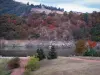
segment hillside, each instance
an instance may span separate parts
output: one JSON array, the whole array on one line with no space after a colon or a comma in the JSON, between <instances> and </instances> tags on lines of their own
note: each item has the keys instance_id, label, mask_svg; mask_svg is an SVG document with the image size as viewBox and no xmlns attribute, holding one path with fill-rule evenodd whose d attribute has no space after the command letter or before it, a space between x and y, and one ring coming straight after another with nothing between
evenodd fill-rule
<instances>
[{"instance_id":1,"label":"hillside","mask_svg":"<svg viewBox=\"0 0 100 75\"><path fill-rule=\"evenodd\" d=\"M71 12L64 12L63 11L63 9L52 7L47 6L43 5L32 5L27 4L27 5L19 3L20 2L15 2L11 0L6 0L8 1L1 0L0 8L1 6L0 14L1 12L0 19L0 38L3 39L11 40L15 39L16 40L20 39L26 40L24 39L40 40L51 41L49 40L66 41L82 39L86 39L86 40L90 39L96 41L100 41L100 12L93 11L95 12L91 13L82 13L70 11ZM48 10L57 11L57 12L51 12L47 14L46 12ZM42 9L46 10L46 11L38 12L35 11L35 9L39 11ZM57 13L59 11L64 13L61 14ZM18 16L19 15L21 16Z\"/></svg>"},{"instance_id":2,"label":"hillside","mask_svg":"<svg viewBox=\"0 0 100 75\"><path fill-rule=\"evenodd\" d=\"M42 5L40 4L41 5L36 5L30 4L29 6L29 2L27 5L19 2L15 2L14 0L0 0L0 15L3 14L15 14L19 16L23 14L23 13L27 13L28 14L31 10L33 8L39 9L40 8L41 10ZM45 9L51 10L54 11L64 11L64 9L54 7L43 5Z\"/></svg>"},{"instance_id":3,"label":"hillside","mask_svg":"<svg viewBox=\"0 0 100 75\"><path fill-rule=\"evenodd\" d=\"M22 4L18 2L16 2L12 0L0 0L0 14L13 14L20 15L27 10L27 11L30 10L28 6L24 4ZM17 13L17 11L18 11L18 12Z\"/></svg>"}]
</instances>

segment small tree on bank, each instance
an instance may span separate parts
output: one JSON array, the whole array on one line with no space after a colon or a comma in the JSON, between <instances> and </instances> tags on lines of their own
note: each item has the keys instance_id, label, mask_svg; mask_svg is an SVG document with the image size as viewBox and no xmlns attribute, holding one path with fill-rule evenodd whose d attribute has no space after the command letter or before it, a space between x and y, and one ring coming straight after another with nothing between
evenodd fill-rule
<instances>
[{"instance_id":1,"label":"small tree on bank","mask_svg":"<svg viewBox=\"0 0 100 75\"><path fill-rule=\"evenodd\" d=\"M56 59L57 57L57 53L54 46L52 46L48 54L48 57L46 58L51 59Z\"/></svg>"},{"instance_id":2,"label":"small tree on bank","mask_svg":"<svg viewBox=\"0 0 100 75\"><path fill-rule=\"evenodd\" d=\"M97 51L92 48L88 49L83 55L84 56L98 56L97 52L95 52Z\"/></svg>"},{"instance_id":3,"label":"small tree on bank","mask_svg":"<svg viewBox=\"0 0 100 75\"><path fill-rule=\"evenodd\" d=\"M87 56L98 56L98 55L95 49L93 48L95 47L97 43L94 41L90 41L89 39L88 43L88 47L89 46L87 51L82 55Z\"/></svg>"},{"instance_id":4,"label":"small tree on bank","mask_svg":"<svg viewBox=\"0 0 100 75\"><path fill-rule=\"evenodd\" d=\"M86 41L84 40L80 40L76 43L76 47L75 51L78 55L82 55L87 49L86 45Z\"/></svg>"},{"instance_id":5,"label":"small tree on bank","mask_svg":"<svg viewBox=\"0 0 100 75\"><path fill-rule=\"evenodd\" d=\"M36 57L40 59L38 60L42 60L45 59L45 55L43 49L37 49Z\"/></svg>"}]
</instances>

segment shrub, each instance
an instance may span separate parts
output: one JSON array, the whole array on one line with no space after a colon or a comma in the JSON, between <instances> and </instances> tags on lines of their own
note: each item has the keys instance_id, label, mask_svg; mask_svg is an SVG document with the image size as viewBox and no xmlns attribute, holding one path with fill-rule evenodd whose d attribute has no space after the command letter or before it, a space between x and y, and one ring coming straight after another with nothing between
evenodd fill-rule
<instances>
[{"instance_id":1,"label":"shrub","mask_svg":"<svg viewBox=\"0 0 100 75\"><path fill-rule=\"evenodd\" d=\"M39 59L34 56L33 56L31 57L30 58L30 59L28 63L25 67L25 69L29 71L33 71L39 68Z\"/></svg>"},{"instance_id":2,"label":"shrub","mask_svg":"<svg viewBox=\"0 0 100 75\"><path fill-rule=\"evenodd\" d=\"M19 63L20 59L18 58L15 58L11 59L8 63L8 68L11 69L17 68L20 67L20 61Z\"/></svg>"},{"instance_id":3,"label":"shrub","mask_svg":"<svg viewBox=\"0 0 100 75\"><path fill-rule=\"evenodd\" d=\"M45 55L43 50L41 49L37 49L36 57L39 58L39 61L45 59Z\"/></svg>"},{"instance_id":4,"label":"shrub","mask_svg":"<svg viewBox=\"0 0 100 75\"><path fill-rule=\"evenodd\" d=\"M54 46L52 46L50 52L49 50L48 57L46 58L51 59L56 59L57 58L57 54Z\"/></svg>"},{"instance_id":5,"label":"shrub","mask_svg":"<svg viewBox=\"0 0 100 75\"><path fill-rule=\"evenodd\" d=\"M92 47L91 49L86 51L83 55L86 56L96 56L94 57L98 56L98 54Z\"/></svg>"},{"instance_id":6,"label":"shrub","mask_svg":"<svg viewBox=\"0 0 100 75\"><path fill-rule=\"evenodd\" d=\"M86 41L82 40L80 40L76 43L76 47L75 52L79 54L83 54L85 51L86 49L87 51L87 48L85 44L86 44Z\"/></svg>"}]
</instances>

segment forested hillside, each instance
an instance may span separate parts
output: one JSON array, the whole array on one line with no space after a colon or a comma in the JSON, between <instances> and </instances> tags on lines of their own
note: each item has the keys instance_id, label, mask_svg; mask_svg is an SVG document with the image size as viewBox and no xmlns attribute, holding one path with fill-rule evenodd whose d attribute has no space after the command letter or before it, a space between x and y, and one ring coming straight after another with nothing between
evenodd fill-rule
<instances>
[{"instance_id":1,"label":"forested hillside","mask_svg":"<svg viewBox=\"0 0 100 75\"><path fill-rule=\"evenodd\" d=\"M10 14L16 14L18 16L22 15L24 13L29 13L32 8L41 8L41 4L39 5L29 4L29 1L27 4L23 4L19 2L15 2L14 0L0 0L0 15L3 14L7 13ZM64 9L54 7L50 6L43 5L45 8L51 10L64 11Z\"/></svg>"},{"instance_id":2,"label":"forested hillside","mask_svg":"<svg viewBox=\"0 0 100 75\"><path fill-rule=\"evenodd\" d=\"M64 40L66 41L74 39L74 40L83 39L91 39L96 41L100 41L100 12L93 11L95 12L92 13L83 13L71 12L73 11L67 12L65 11L63 14L53 13L46 14L45 12L39 13L35 13L30 11L31 8L37 8L41 6L41 5L27 5L12 1L12 0L6 0L8 1L1 0L0 9L0 36L1 40L2 38L10 40L15 39L31 39L36 40L34 39L43 40ZM63 9L56 9L58 8L52 7L50 8L48 7L51 10L51 8L52 8L53 11L54 9L55 8L55 10L63 11ZM12 2L12 6L11 3L9 6L9 2ZM8 2L8 3L4 4L5 2ZM8 6L7 7L6 4L8 5ZM25 13L24 14L24 15L21 14ZM5 5L1 5L3 4ZM14 5L16 6L13 6ZM21 16L18 16L19 15Z\"/></svg>"}]
</instances>

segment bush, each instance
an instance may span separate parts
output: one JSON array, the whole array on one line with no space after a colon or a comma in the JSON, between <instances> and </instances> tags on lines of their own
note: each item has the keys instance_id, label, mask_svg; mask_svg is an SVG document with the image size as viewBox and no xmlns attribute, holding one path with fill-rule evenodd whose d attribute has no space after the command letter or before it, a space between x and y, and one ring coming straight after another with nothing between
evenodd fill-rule
<instances>
[{"instance_id":1,"label":"bush","mask_svg":"<svg viewBox=\"0 0 100 75\"><path fill-rule=\"evenodd\" d=\"M45 55L43 50L41 49L37 49L36 57L39 58L39 61L45 59Z\"/></svg>"},{"instance_id":2,"label":"bush","mask_svg":"<svg viewBox=\"0 0 100 75\"><path fill-rule=\"evenodd\" d=\"M86 51L83 55L86 56L93 56L97 57L98 55L98 54L95 50L91 48L91 49Z\"/></svg>"},{"instance_id":3,"label":"bush","mask_svg":"<svg viewBox=\"0 0 100 75\"><path fill-rule=\"evenodd\" d=\"M86 41L84 40L80 40L76 43L76 47L75 52L79 54L83 54L85 51L86 49L87 51L87 48L85 44L86 44Z\"/></svg>"},{"instance_id":4,"label":"bush","mask_svg":"<svg viewBox=\"0 0 100 75\"><path fill-rule=\"evenodd\" d=\"M52 46L50 52L49 50L48 57L46 58L51 59L56 59L57 58L57 54L54 46Z\"/></svg>"},{"instance_id":5,"label":"bush","mask_svg":"<svg viewBox=\"0 0 100 75\"><path fill-rule=\"evenodd\" d=\"M28 63L25 67L26 71L28 70L29 71L33 71L39 68L39 59L34 56L30 57L30 59Z\"/></svg>"},{"instance_id":6,"label":"bush","mask_svg":"<svg viewBox=\"0 0 100 75\"><path fill-rule=\"evenodd\" d=\"M20 59L18 58L15 58L11 59L8 63L8 68L11 69L17 68L20 67L20 61L19 63Z\"/></svg>"}]
</instances>

